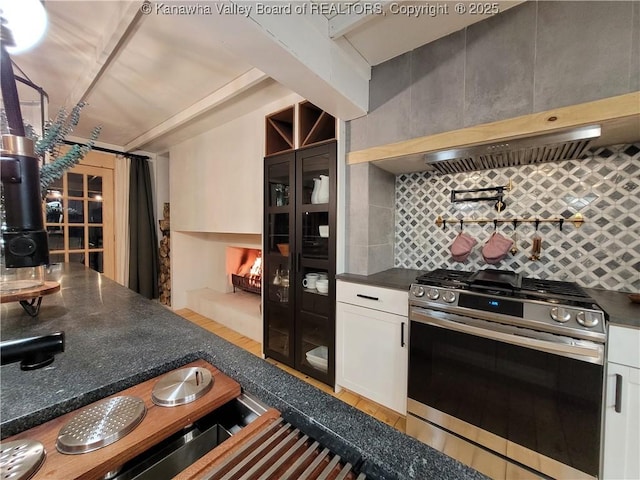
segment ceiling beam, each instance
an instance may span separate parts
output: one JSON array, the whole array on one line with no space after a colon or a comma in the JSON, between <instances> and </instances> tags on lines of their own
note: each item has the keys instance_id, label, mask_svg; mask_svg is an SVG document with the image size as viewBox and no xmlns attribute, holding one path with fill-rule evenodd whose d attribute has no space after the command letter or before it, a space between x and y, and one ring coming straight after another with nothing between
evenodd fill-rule
<instances>
[{"instance_id":1,"label":"ceiling beam","mask_svg":"<svg viewBox=\"0 0 640 480\"><path fill-rule=\"evenodd\" d=\"M367 62L353 60L352 52L346 52L339 44L328 37L327 18L317 15L313 18L307 13L296 14L293 8L291 13L285 12L278 14L260 12L258 5L294 7L301 4L294 2L237 3L226 1L215 4L237 10L240 6L245 6L244 14L221 14L199 17L198 21L206 22L213 37L224 43L230 50L248 63L264 72L280 83L338 118L349 120L364 115L368 109L369 85L371 69ZM323 28L319 28L317 16L325 22Z\"/></svg>"},{"instance_id":2,"label":"ceiling beam","mask_svg":"<svg viewBox=\"0 0 640 480\"><path fill-rule=\"evenodd\" d=\"M117 56L119 52L126 44L128 40L135 31L143 16L140 7L144 2L140 0L128 0L116 3L121 7L118 14L109 19L96 48L93 60L84 70L82 76L78 79L65 100L65 105L72 106L86 99L103 74Z\"/></svg>"},{"instance_id":3,"label":"ceiling beam","mask_svg":"<svg viewBox=\"0 0 640 480\"><path fill-rule=\"evenodd\" d=\"M375 7L380 9L373 12L374 5L368 2L359 4L355 3L350 4L351 12L349 11L336 15L329 19L328 26L328 34L330 39L336 39L343 36L364 24L376 18L380 15L384 15L392 2L391 0L384 0L376 2ZM356 10L360 8L363 10Z\"/></svg>"},{"instance_id":4,"label":"ceiling beam","mask_svg":"<svg viewBox=\"0 0 640 480\"><path fill-rule=\"evenodd\" d=\"M147 132L132 140L124 146L124 151L134 151L167 134L239 95L250 88L270 78L269 76L254 67L246 73L230 82L224 86L201 100L190 107L171 117Z\"/></svg>"}]
</instances>

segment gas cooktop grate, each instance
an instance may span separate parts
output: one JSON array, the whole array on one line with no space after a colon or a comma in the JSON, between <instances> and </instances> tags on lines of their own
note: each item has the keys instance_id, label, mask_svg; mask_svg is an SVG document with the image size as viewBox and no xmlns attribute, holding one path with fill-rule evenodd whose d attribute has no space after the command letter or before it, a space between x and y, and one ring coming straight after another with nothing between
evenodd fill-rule
<instances>
[{"instance_id":1,"label":"gas cooktop grate","mask_svg":"<svg viewBox=\"0 0 640 480\"><path fill-rule=\"evenodd\" d=\"M589 299L589 295L579 286L572 282L549 280L530 278L522 278L520 289L515 289L515 291L530 292L536 294L554 295ZM432 271L423 273L416 278L416 283L427 284L432 284L436 286L448 287L469 288L472 282L472 278L476 272L472 272L444 269L437 269Z\"/></svg>"},{"instance_id":2,"label":"gas cooktop grate","mask_svg":"<svg viewBox=\"0 0 640 480\"><path fill-rule=\"evenodd\" d=\"M473 272L462 271L443 269L437 269L432 271L423 273L416 278L416 283L436 283L440 285L454 285L468 282L473 273Z\"/></svg>"},{"instance_id":3,"label":"gas cooktop grate","mask_svg":"<svg viewBox=\"0 0 640 480\"><path fill-rule=\"evenodd\" d=\"M574 283L570 282L557 281L528 278L523 278L521 288L523 290L541 293L548 293L554 295L559 295L585 298L589 298L589 296L581 287Z\"/></svg>"}]
</instances>

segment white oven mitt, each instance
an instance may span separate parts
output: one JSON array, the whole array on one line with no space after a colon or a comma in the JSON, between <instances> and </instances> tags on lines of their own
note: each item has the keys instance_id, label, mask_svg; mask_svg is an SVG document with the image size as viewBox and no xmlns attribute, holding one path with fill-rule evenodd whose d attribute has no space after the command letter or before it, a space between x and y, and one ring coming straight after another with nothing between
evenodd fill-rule
<instances>
[{"instance_id":1,"label":"white oven mitt","mask_svg":"<svg viewBox=\"0 0 640 480\"><path fill-rule=\"evenodd\" d=\"M477 241L472 237L464 232L460 232L450 247L450 250L452 257L455 261L462 262L466 261Z\"/></svg>"},{"instance_id":2,"label":"white oven mitt","mask_svg":"<svg viewBox=\"0 0 640 480\"><path fill-rule=\"evenodd\" d=\"M506 237L495 231L482 249L482 254L486 263L491 264L496 264L505 258L508 254L513 244L513 240Z\"/></svg>"}]
</instances>

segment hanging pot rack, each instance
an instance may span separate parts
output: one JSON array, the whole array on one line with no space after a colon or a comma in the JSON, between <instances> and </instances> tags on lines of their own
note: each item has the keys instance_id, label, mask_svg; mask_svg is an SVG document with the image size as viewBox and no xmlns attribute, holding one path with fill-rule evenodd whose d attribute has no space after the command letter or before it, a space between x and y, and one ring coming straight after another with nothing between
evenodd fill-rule
<instances>
[{"instance_id":1,"label":"hanging pot rack","mask_svg":"<svg viewBox=\"0 0 640 480\"><path fill-rule=\"evenodd\" d=\"M563 217L542 219L540 218L516 218L490 219L486 218L474 219L459 219L453 218L445 219L441 216L438 216L435 222L437 226L446 229L447 224L452 225L459 224L461 227L465 224L493 224L496 228L498 223L511 223L516 229L518 224L523 223L535 223L537 228L540 223L557 223L561 232L565 222L571 222L576 228L580 228L585 221L584 217L581 213L578 213L567 219Z\"/></svg>"}]
</instances>

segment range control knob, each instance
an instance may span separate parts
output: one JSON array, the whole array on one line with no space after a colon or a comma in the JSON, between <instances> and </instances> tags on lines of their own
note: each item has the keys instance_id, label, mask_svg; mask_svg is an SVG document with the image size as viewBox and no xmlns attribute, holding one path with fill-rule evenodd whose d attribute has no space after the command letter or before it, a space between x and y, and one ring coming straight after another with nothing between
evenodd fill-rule
<instances>
[{"instance_id":1,"label":"range control knob","mask_svg":"<svg viewBox=\"0 0 640 480\"><path fill-rule=\"evenodd\" d=\"M445 302L449 303L453 303L455 301L456 297L455 293L451 291L445 291L442 296L442 298Z\"/></svg>"},{"instance_id":2,"label":"range control knob","mask_svg":"<svg viewBox=\"0 0 640 480\"><path fill-rule=\"evenodd\" d=\"M580 311L576 317L577 322L582 325L588 328L595 327L599 322L599 315L593 312L586 312Z\"/></svg>"},{"instance_id":3,"label":"range control knob","mask_svg":"<svg viewBox=\"0 0 640 480\"><path fill-rule=\"evenodd\" d=\"M419 298L420 297L424 296L425 292L425 288L419 285L414 285L411 290L411 292L414 296Z\"/></svg>"},{"instance_id":4,"label":"range control knob","mask_svg":"<svg viewBox=\"0 0 640 480\"><path fill-rule=\"evenodd\" d=\"M435 288L430 288L427 293L428 298L432 300L436 300L438 299L440 295L439 291Z\"/></svg>"},{"instance_id":5,"label":"range control knob","mask_svg":"<svg viewBox=\"0 0 640 480\"><path fill-rule=\"evenodd\" d=\"M561 307L553 307L550 312L550 314L551 318L557 322L564 323L570 320L571 316L570 314L565 308Z\"/></svg>"}]
</instances>

